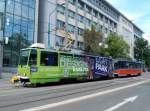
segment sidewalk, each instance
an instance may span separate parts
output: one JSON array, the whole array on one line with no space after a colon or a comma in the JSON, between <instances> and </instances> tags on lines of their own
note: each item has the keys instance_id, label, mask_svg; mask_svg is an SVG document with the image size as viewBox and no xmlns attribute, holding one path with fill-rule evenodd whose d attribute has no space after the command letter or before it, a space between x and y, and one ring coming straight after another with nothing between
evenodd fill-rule
<instances>
[{"instance_id":1,"label":"sidewalk","mask_svg":"<svg viewBox=\"0 0 150 111\"><path fill-rule=\"evenodd\" d=\"M2 73L2 77L0 79L0 89L5 89L9 88L13 86L10 82L10 79L12 75L12 73Z\"/></svg>"},{"instance_id":2,"label":"sidewalk","mask_svg":"<svg viewBox=\"0 0 150 111\"><path fill-rule=\"evenodd\" d=\"M11 73L2 73L0 81L1 80L9 80L13 74Z\"/></svg>"}]
</instances>

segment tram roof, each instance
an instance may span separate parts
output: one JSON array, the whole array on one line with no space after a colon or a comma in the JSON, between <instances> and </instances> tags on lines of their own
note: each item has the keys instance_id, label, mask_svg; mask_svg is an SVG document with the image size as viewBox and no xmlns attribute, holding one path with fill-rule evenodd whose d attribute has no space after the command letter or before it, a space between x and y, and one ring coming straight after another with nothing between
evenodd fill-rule
<instances>
[{"instance_id":1,"label":"tram roof","mask_svg":"<svg viewBox=\"0 0 150 111\"><path fill-rule=\"evenodd\" d=\"M67 54L75 55L84 56L93 57L97 57L110 58L111 60L111 57L107 57L95 55L90 54L86 53L76 53L70 52L58 51L50 49L40 48L34 48L28 47L30 48L25 48L20 50L34 49L40 49L42 51L52 52L56 53Z\"/></svg>"},{"instance_id":2,"label":"tram roof","mask_svg":"<svg viewBox=\"0 0 150 111\"><path fill-rule=\"evenodd\" d=\"M142 61L136 61L124 59L114 59L115 62L121 61L123 62L127 62L140 63L145 63Z\"/></svg>"}]
</instances>

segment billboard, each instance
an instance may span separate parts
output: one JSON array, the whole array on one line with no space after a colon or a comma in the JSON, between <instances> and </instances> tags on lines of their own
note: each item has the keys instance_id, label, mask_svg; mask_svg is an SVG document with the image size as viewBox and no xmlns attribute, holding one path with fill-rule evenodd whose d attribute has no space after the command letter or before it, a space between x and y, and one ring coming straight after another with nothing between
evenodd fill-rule
<instances>
[{"instance_id":1,"label":"billboard","mask_svg":"<svg viewBox=\"0 0 150 111\"><path fill-rule=\"evenodd\" d=\"M96 57L95 60L95 64L94 69L95 75L109 76L107 75L110 73L112 61L110 58L104 57Z\"/></svg>"}]
</instances>

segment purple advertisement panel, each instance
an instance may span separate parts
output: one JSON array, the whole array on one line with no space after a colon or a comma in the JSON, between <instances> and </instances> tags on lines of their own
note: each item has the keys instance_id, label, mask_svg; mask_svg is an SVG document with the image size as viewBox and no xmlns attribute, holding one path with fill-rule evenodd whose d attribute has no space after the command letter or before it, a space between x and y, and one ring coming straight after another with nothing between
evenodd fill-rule
<instances>
[{"instance_id":1,"label":"purple advertisement panel","mask_svg":"<svg viewBox=\"0 0 150 111\"><path fill-rule=\"evenodd\" d=\"M107 76L109 73L110 72L111 60L110 58L102 57L97 57L95 58L95 62L94 71L96 76L99 76L97 75L102 76Z\"/></svg>"}]
</instances>

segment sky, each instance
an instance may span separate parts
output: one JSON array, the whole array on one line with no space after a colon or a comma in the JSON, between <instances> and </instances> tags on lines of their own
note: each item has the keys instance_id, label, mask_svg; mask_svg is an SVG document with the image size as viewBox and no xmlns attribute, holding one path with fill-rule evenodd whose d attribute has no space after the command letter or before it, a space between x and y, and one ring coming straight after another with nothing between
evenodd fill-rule
<instances>
[{"instance_id":1,"label":"sky","mask_svg":"<svg viewBox=\"0 0 150 111\"><path fill-rule=\"evenodd\" d=\"M142 29L144 33L143 37L149 41L150 44L150 0L106 0L110 3L123 14L130 20L134 23L141 29Z\"/></svg>"}]
</instances>

